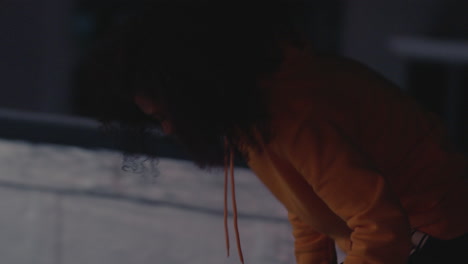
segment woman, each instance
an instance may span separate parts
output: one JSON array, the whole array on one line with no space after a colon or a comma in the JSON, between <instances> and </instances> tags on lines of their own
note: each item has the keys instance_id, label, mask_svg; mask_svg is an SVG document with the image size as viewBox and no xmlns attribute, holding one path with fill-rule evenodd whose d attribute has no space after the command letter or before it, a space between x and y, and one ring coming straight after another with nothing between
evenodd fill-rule
<instances>
[{"instance_id":1,"label":"woman","mask_svg":"<svg viewBox=\"0 0 468 264\"><path fill-rule=\"evenodd\" d=\"M361 64L347 59L315 54L300 25L299 6L274 1L236 2L232 5L219 1L162 2L144 8L97 50L90 72L93 85L100 93L96 94L104 122L116 121L143 133L159 127L176 138L201 168L224 166L232 169L234 156L239 155L287 209L295 238L295 253L298 264L332 263L336 261L335 244L348 254L344 263L454 263L459 258L467 259L468 215L467 158L450 148L439 120L400 92L398 88Z\"/></svg>"}]
</instances>

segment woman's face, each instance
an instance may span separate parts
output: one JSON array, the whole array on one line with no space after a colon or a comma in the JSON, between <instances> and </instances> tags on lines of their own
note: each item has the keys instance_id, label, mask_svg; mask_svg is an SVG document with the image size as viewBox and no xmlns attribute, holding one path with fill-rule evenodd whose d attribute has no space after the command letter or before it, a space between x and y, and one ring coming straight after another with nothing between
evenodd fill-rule
<instances>
[{"instance_id":1,"label":"woman's face","mask_svg":"<svg viewBox=\"0 0 468 264\"><path fill-rule=\"evenodd\" d=\"M142 96L135 96L134 101L136 104L141 110L143 112L147 115L156 120L160 123L163 131L166 135L169 135L173 133L173 127L172 123L168 120L161 107L156 104L150 99L146 97Z\"/></svg>"}]
</instances>

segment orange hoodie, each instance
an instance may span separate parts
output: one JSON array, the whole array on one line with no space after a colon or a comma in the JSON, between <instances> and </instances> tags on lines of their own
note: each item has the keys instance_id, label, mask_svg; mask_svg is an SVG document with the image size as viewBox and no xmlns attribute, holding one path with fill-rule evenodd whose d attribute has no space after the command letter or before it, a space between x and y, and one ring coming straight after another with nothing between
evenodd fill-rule
<instances>
[{"instance_id":1,"label":"orange hoodie","mask_svg":"<svg viewBox=\"0 0 468 264\"><path fill-rule=\"evenodd\" d=\"M391 84L365 67L353 61L315 56L306 50L290 49L286 50L286 58L279 73L261 84L269 95L268 100L272 116L273 137L269 144L264 144L262 153L249 149L249 166L287 209L295 238L295 254L299 264L335 263L335 242L347 255L344 264L371 263L405 264L411 250L410 229L416 229L442 239L450 239L468 232L468 211L467 158L450 149L440 124L435 117L426 112Z\"/></svg>"}]
</instances>

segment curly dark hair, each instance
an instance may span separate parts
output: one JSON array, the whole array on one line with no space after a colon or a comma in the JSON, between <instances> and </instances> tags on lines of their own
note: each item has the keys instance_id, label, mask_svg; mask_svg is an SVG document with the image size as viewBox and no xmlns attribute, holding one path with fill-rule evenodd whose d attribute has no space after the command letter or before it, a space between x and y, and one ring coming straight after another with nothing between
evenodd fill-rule
<instances>
[{"instance_id":1,"label":"curly dark hair","mask_svg":"<svg viewBox=\"0 0 468 264\"><path fill-rule=\"evenodd\" d=\"M118 120L118 128L136 132L134 139L142 139L138 135L160 128L158 122L142 113L133 101L135 95L141 95L151 99L154 103L165 106L166 114L175 128L174 136L201 168L222 165L224 152L223 140L227 139L229 144L247 158L242 150L242 143L260 149L260 140L267 143L271 136L265 96L258 85L259 79L275 73L283 60L282 45L286 40L291 45L304 46L304 32L301 28L302 1L276 0L224 1L220 0L172 1L150 1L118 27L99 41L84 68L86 73L86 87L93 90L93 96L99 119L106 125ZM133 141L133 152L145 147L145 143Z\"/></svg>"}]
</instances>

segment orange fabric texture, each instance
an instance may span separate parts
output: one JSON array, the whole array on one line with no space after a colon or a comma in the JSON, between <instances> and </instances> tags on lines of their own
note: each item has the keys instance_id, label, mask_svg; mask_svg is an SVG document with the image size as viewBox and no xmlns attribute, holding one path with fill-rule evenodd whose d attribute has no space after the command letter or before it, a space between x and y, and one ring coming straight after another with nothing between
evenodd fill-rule
<instances>
[{"instance_id":1,"label":"orange fabric texture","mask_svg":"<svg viewBox=\"0 0 468 264\"><path fill-rule=\"evenodd\" d=\"M270 143L264 144L262 153L249 149L249 166L276 197L287 208L295 239L295 253L298 264L335 263L334 242L347 253L345 264L370 263L405 264L411 248L410 230L414 228L442 239L450 239L468 232L468 210L467 159L450 148L446 141L443 130L438 120L405 96L394 86L365 67L352 61L315 56L307 50L286 49L286 58L280 71L272 78L263 80L261 84L267 93L271 112L273 137Z\"/></svg>"}]
</instances>

